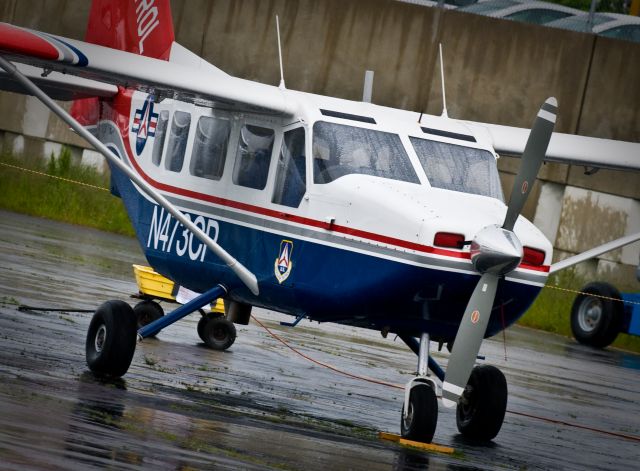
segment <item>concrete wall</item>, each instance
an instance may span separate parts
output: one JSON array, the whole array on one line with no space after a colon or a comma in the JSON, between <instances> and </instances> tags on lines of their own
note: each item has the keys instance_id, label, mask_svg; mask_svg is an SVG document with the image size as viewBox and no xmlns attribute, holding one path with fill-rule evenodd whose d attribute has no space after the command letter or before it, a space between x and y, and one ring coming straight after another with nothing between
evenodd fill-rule
<instances>
[{"instance_id":1,"label":"concrete wall","mask_svg":"<svg viewBox=\"0 0 640 471\"><path fill-rule=\"evenodd\" d=\"M378 104L438 114L442 111L440 74L436 65L438 43L443 43L448 110L451 117L528 127L544 98L556 95L559 105L558 131L640 142L640 45L632 43L480 16L386 0L175 0L171 2L177 41L232 75L272 84L280 82L274 16L280 15L285 76L288 88L356 100L361 100L364 70L375 70L373 101ZM587 177L583 168L552 164L544 165L524 214L535 220L556 243L560 258L607 239L639 230L640 174L602 171ZM84 145L34 100L2 92L0 96L0 129L6 130L3 140L9 147L36 153L45 141L69 142L77 146ZM78 39L84 36L90 2L79 0L0 1L0 20ZM590 272L609 273L613 263L617 272L631 284L633 264L637 264L640 243L622 253L606 256L591 265ZM504 156L499 163L503 184L508 194L520 161Z\"/></svg>"}]
</instances>

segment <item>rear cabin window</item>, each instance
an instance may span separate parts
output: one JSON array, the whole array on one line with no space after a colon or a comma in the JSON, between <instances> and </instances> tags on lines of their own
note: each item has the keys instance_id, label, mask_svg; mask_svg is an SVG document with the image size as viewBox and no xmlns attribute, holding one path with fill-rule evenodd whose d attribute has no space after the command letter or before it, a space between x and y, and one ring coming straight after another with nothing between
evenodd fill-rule
<instances>
[{"instance_id":1,"label":"rear cabin window","mask_svg":"<svg viewBox=\"0 0 640 471\"><path fill-rule=\"evenodd\" d=\"M224 169L231 126L228 119L217 117L201 116L197 123L190 166L190 173L195 176L215 180L220 180Z\"/></svg>"},{"instance_id":2,"label":"rear cabin window","mask_svg":"<svg viewBox=\"0 0 640 471\"><path fill-rule=\"evenodd\" d=\"M169 136L165 164L165 169L179 173L182 169L187 143L191 119L191 115L187 112L177 111L174 113Z\"/></svg>"},{"instance_id":3,"label":"rear cabin window","mask_svg":"<svg viewBox=\"0 0 640 471\"><path fill-rule=\"evenodd\" d=\"M152 163L159 167L162 157L162 152L164 147L169 118L169 111L164 110L160 112L157 125L154 143L152 151Z\"/></svg>"},{"instance_id":4,"label":"rear cabin window","mask_svg":"<svg viewBox=\"0 0 640 471\"><path fill-rule=\"evenodd\" d=\"M345 175L352 174L362 174L419 184L419 180L403 145L398 135L390 133L346 125L323 122L316 122L313 127L313 161L314 183L321 184L329 183Z\"/></svg>"},{"instance_id":5,"label":"rear cabin window","mask_svg":"<svg viewBox=\"0 0 640 471\"><path fill-rule=\"evenodd\" d=\"M273 146L275 134L273 129L252 125L246 125L241 128L234 166L233 178L233 182L238 185L260 190L264 189L266 185Z\"/></svg>"},{"instance_id":6,"label":"rear cabin window","mask_svg":"<svg viewBox=\"0 0 640 471\"><path fill-rule=\"evenodd\" d=\"M305 138L305 133L304 128L296 128L296 129L285 132L278 160L276 180L272 202L278 204L293 207L298 207L306 191Z\"/></svg>"},{"instance_id":7,"label":"rear cabin window","mask_svg":"<svg viewBox=\"0 0 640 471\"><path fill-rule=\"evenodd\" d=\"M492 197L502 201L503 197L495 157L488 151L464 146L411 137L410 139L413 146L432 187L455 191Z\"/></svg>"}]
</instances>

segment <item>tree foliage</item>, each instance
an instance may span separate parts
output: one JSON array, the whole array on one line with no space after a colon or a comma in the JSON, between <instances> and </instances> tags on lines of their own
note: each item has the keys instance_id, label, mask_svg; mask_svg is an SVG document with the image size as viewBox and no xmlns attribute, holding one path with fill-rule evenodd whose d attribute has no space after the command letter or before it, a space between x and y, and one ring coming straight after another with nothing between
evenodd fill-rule
<instances>
[{"instance_id":1,"label":"tree foliage","mask_svg":"<svg viewBox=\"0 0 640 471\"><path fill-rule=\"evenodd\" d=\"M599 0L596 7L596 11L601 12L610 12L627 14L629 10L630 0ZM552 3L560 4L565 6L583 10L587 12L590 10L591 0L546 0Z\"/></svg>"}]
</instances>

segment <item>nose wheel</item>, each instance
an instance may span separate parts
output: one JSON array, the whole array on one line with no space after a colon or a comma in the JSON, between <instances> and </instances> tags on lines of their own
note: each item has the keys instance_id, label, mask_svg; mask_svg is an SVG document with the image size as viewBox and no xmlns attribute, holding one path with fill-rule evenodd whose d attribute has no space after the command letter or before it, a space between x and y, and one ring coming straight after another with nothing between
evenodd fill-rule
<instances>
[{"instance_id":1,"label":"nose wheel","mask_svg":"<svg viewBox=\"0 0 640 471\"><path fill-rule=\"evenodd\" d=\"M401 434L403 438L430 444L433 438L437 424L438 414L438 404L436 394L436 385L434 380L428 376L429 352L429 337L428 333L423 333L418 344L414 338L400 336L418 355L418 363L417 376L408 382L405 388L405 396L401 419Z\"/></svg>"},{"instance_id":2,"label":"nose wheel","mask_svg":"<svg viewBox=\"0 0 640 471\"><path fill-rule=\"evenodd\" d=\"M508 390L505 377L499 369L490 365L481 365L473 368L466 386L456 403L442 401L447 408L456 405L456 422L459 432L467 439L479 442L487 442L496 437L501 428L506 411ZM438 414L437 387L433 378L427 375L427 366L442 382L446 374L429 355L429 339L427 334L422 334L419 344L415 338L401 335L402 340L418 355L418 375L405 386L405 397L401 420L401 433L403 438L428 443L432 441L437 424Z\"/></svg>"},{"instance_id":3,"label":"nose wheel","mask_svg":"<svg viewBox=\"0 0 640 471\"><path fill-rule=\"evenodd\" d=\"M401 430L402 437L412 440L427 443L432 441L436 429L438 414L438 406L436 394L430 384L418 383L411 388L406 414L404 406L402 411Z\"/></svg>"}]
</instances>

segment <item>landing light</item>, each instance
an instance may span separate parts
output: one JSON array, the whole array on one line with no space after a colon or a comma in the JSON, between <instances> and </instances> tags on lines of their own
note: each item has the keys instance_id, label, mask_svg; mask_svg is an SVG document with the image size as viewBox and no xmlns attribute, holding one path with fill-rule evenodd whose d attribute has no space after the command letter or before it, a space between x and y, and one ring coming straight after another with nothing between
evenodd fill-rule
<instances>
[{"instance_id":1,"label":"landing light","mask_svg":"<svg viewBox=\"0 0 640 471\"><path fill-rule=\"evenodd\" d=\"M464 235L455 233L437 232L434 238L434 245L442 247L447 247L451 248L462 249L464 245L465 240Z\"/></svg>"},{"instance_id":2,"label":"landing light","mask_svg":"<svg viewBox=\"0 0 640 471\"><path fill-rule=\"evenodd\" d=\"M536 266L540 266L544 263L545 257L545 252L540 250L525 246L523 249L523 256L522 263L526 265Z\"/></svg>"}]
</instances>

